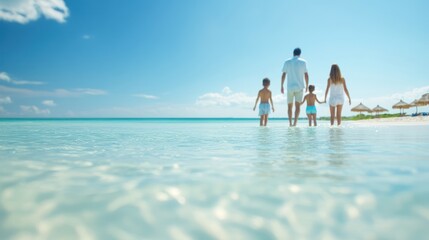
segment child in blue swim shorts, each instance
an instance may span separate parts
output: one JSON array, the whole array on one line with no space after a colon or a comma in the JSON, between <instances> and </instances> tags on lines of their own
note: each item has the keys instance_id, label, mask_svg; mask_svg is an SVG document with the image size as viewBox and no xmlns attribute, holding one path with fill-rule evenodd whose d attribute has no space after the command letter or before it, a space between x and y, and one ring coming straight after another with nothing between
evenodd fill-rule
<instances>
[{"instance_id":1,"label":"child in blue swim shorts","mask_svg":"<svg viewBox=\"0 0 429 240\"><path fill-rule=\"evenodd\" d=\"M270 102L272 107L271 107L273 112L274 112L274 108L272 98L272 94L270 90L268 89L270 85L270 81L268 78L264 78L263 81L263 89L261 89L258 93L253 110L255 111L258 101L260 98L259 110L260 122L260 126L267 126L268 116L270 112Z\"/></svg>"},{"instance_id":2,"label":"child in blue swim shorts","mask_svg":"<svg viewBox=\"0 0 429 240\"><path fill-rule=\"evenodd\" d=\"M301 105L305 103L307 101L306 113L308 117L309 122L309 126L312 126L312 121L314 124L314 126L317 126L316 118L317 114L317 112L315 104L316 100L319 104L326 103L324 102L320 102L317 98L317 96L313 93L315 89L315 87L314 85L310 85L309 87L309 91L310 93L306 95L301 103Z\"/></svg>"}]
</instances>

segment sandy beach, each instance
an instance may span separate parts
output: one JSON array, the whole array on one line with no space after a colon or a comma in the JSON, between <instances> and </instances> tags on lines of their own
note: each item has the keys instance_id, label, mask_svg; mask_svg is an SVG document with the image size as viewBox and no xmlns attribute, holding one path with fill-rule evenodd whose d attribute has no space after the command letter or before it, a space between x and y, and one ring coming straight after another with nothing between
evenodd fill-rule
<instances>
[{"instance_id":1,"label":"sandy beach","mask_svg":"<svg viewBox=\"0 0 429 240\"><path fill-rule=\"evenodd\" d=\"M419 116L417 117L405 117L387 118L373 119L365 120L353 121L353 124L362 125L381 125L396 126L400 126L421 125L429 125L429 117Z\"/></svg>"}]
</instances>

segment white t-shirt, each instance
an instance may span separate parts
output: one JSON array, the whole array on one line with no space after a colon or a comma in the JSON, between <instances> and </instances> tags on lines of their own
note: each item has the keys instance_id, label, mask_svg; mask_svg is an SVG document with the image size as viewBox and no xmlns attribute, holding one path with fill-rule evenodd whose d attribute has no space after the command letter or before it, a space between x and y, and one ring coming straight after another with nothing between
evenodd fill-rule
<instances>
[{"instance_id":1,"label":"white t-shirt","mask_svg":"<svg viewBox=\"0 0 429 240\"><path fill-rule=\"evenodd\" d=\"M306 62L304 59L297 57L299 56L294 56L293 58L289 59L284 63L283 70L284 73L287 73L287 90L290 91L296 91L301 90L305 88L304 81L304 74L307 73L307 69Z\"/></svg>"}]
</instances>

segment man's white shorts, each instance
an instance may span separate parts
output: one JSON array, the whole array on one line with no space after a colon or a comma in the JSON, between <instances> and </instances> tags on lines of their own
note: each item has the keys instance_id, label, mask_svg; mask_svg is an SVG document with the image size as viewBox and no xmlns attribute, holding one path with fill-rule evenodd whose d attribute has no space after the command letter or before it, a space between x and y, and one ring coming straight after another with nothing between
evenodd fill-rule
<instances>
[{"instance_id":1,"label":"man's white shorts","mask_svg":"<svg viewBox=\"0 0 429 240\"><path fill-rule=\"evenodd\" d=\"M303 90L288 90L287 93L287 103L290 104L294 102L294 98L295 100L295 102L302 102L303 96Z\"/></svg>"}]
</instances>

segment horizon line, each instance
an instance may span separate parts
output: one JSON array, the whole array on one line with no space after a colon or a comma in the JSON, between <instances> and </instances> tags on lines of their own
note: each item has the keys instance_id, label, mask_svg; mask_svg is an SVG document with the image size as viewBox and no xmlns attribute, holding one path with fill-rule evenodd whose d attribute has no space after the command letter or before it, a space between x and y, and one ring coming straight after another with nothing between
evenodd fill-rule
<instances>
[{"instance_id":1,"label":"horizon line","mask_svg":"<svg viewBox=\"0 0 429 240\"><path fill-rule=\"evenodd\" d=\"M0 120L259 120L259 117L0 117ZM273 117L269 120L289 120L289 117ZM307 117L299 117L298 120L307 120ZM331 116L321 116L316 119L324 118L328 118ZM345 117L354 117L352 116L342 116Z\"/></svg>"}]
</instances>

